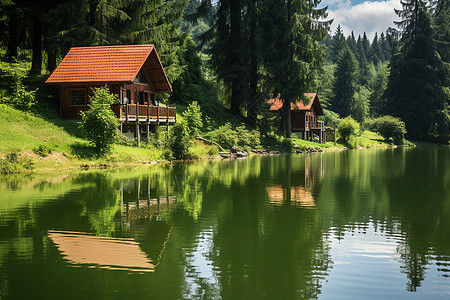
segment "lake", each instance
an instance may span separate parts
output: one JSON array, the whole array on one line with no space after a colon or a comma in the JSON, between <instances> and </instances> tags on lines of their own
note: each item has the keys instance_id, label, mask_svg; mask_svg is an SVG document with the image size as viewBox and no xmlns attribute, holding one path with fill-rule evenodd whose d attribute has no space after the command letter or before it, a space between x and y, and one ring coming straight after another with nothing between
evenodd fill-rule
<instances>
[{"instance_id":1,"label":"lake","mask_svg":"<svg viewBox=\"0 0 450 300\"><path fill-rule=\"evenodd\" d=\"M0 176L0 299L333 299L450 299L450 150L443 146L420 146L415 148L351 150L319 153L255 157L240 160L204 161L163 165L125 170L76 172L72 174Z\"/></svg>"}]
</instances>

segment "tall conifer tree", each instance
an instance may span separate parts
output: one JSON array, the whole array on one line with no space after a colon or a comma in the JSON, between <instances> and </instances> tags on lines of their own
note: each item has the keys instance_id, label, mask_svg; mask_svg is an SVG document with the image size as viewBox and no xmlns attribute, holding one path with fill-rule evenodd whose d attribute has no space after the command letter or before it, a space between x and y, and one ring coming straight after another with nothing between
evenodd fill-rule
<instances>
[{"instance_id":1,"label":"tall conifer tree","mask_svg":"<svg viewBox=\"0 0 450 300\"><path fill-rule=\"evenodd\" d=\"M357 79L356 77L358 69L358 64L355 57L352 52L348 47L345 47L343 51L340 53L334 75L335 80L333 87L333 97L331 100L331 109L342 117L350 116L353 105L357 84Z\"/></svg>"},{"instance_id":2,"label":"tall conifer tree","mask_svg":"<svg viewBox=\"0 0 450 300\"><path fill-rule=\"evenodd\" d=\"M261 23L265 47L263 52L264 65L268 72L268 79L266 83L271 87L273 92L279 93L284 101L283 105L284 117L284 133L289 137L291 133L290 114L291 103L302 97L304 93L317 77L317 70L320 64L324 48L319 42L325 38L331 23L330 21L318 21L327 17L327 8L317 9L320 0L307 1L293 0L280 1L276 0L265 0L263 4L262 12L263 18Z\"/></svg>"},{"instance_id":3,"label":"tall conifer tree","mask_svg":"<svg viewBox=\"0 0 450 300\"><path fill-rule=\"evenodd\" d=\"M402 0L402 9L395 12L403 19L396 23L402 30L400 52L395 59L391 71L388 87L385 94L388 102L387 104L392 114L401 118L406 124L409 135L414 138L425 139L437 139L448 144L449 123L448 108L448 97L445 92L446 86L446 77L442 61L437 53L432 31L430 15L424 0Z\"/></svg>"}]
</instances>

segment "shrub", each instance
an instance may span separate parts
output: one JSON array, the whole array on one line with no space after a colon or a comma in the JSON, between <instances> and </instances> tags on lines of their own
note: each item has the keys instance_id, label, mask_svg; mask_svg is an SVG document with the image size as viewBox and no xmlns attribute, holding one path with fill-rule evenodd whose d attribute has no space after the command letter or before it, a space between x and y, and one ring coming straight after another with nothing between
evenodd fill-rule
<instances>
[{"instance_id":1,"label":"shrub","mask_svg":"<svg viewBox=\"0 0 450 300\"><path fill-rule=\"evenodd\" d=\"M53 149L45 145L42 144L38 146L34 148L33 147L33 152L43 157L45 157L52 153Z\"/></svg>"},{"instance_id":2,"label":"shrub","mask_svg":"<svg viewBox=\"0 0 450 300\"><path fill-rule=\"evenodd\" d=\"M30 159L26 158L22 158L19 153L13 152L6 155L5 159L0 159L0 174L19 173L23 171L24 170L29 170L33 169L34 165L33 161Z\"/></svg>"},{"instance_id":3,"label":"shrub","mask_svg":"<svg viewBox=\"0 0 450 300\"><path fill-rule=\"evenodd\" d=\"M176 159L183 159L188 158L189 148L191 144L191 141L188 133L188 129L187 124L183 121L178 121L175 125L171 127L168 143L168 147L172 152L173 157Z\"/></svg>"},{"instance_id":4,"label":"shrub","mask_svg":"<svg viewBox=\"0 0 450 300\"><path fill-rule=\"evenodd\" d=\"M371 129L378 132L388 143L392 140L395 144L399 145L403 144L405 134L406 134L405 124L398 118L390 116L385 116L374 119L371 124Z\"/></svg>"},{"instance_id":5,"label":"shrub","mask_svg":"<svg viewBox=\"0 0 450 300\"><path fill-rule=\"evenodd\" d=\"M193 101L182 114L186 122L187 127L189 135L192 139L200 135L200 130L203 126L202 115L200 106L198 105L196 101Z\"/></svg>"},{"instance_id":6,"label":"shrub","mask_svg":"<svg viewBox=\"0 0 450 300\"><path fill-rule=\"evenodd\" d=\"M237 137L237 146L244 148L256 148L260 146L260 135L259 131L255 130L247 130L243 125L238 127L237 126L235 130Z\"/></svg>"},{"instance_id":7,"label":"shrub","mask_svg":"<svg viewBox=\"0 0 450 300\"><path fill-rule=\"evenodd\" d=\"M2 102L8 103L12 104L15 108L26 111L29 110L32 106L36 104L36 100L35 96L37 91L37 89L32 91L27 91L20 78L16 78L15 80L15 84L14 91L11 97L9 98L2 96Z\"/></svg>"},{"instance_id":8,"label":"shrub","mask_svg":"<svg viewBox=\"0 0 450 300\"><path fill-rule=\"evenodd\" d=\"M347 143L349 142L350 137L355 135L359 133L360 126L354 119L349 116L340 121L337 129L340 136L342 140L342 142Z\"/></svg>"},{"instance_id":9,"label":"shrub","mask_svg":"<svg viewBox=\"0 0 450 300\"><path fill-rule=\"evenodd\" d=\"M237 141L238 141L236 132L232 129L231 124L232 123L225 123L227 124L221 126L217 129L212 131L207 134L207 138L216 142L224 148L226 149L230 149L234 146L237 145Z\"/></svg>"},{"instance_id":10,"label":"shrub","mask_svg":"<svg viewBox=\"0 0 450 300\"><path fill-rule=\"evenodd\" d=\"M214 141L226 149L230 149L234 146L237 146L241 148L255 148L260 146L260 133L256 130L250 130L246 129L244 125L236 127L234 131L230 123L226 123L225 125L221 126L217 129L212 131L207 134L207 138Z\"/></svg>"},{"instance_id":11,"label":"shrub","mask_svg":"<svg viewBox=\"0 0 450 300\"><path fill-rule=\"evenodd\" d=\"M132 138L127 137L126 135L122 134L119 133L117 138L117 142L119 145L130 146L135 146L136 144L136 140Z\"/></svg>"},{"instance_id":12,"label":"shrub","mask_svg":"<svg viewBox=\"0 0 450 300\"><path fill-rule=\"evenodd\" d=\"M101 88L94 88L89 110L80 113L82 120L80 127L85 134L88 141L101 153L109 151L111 146L116 140L119 134L118 127L120 123L111 109L111 105L118 100L116 96L112 95L107 87Z\"/></svg>"}]
</instances>

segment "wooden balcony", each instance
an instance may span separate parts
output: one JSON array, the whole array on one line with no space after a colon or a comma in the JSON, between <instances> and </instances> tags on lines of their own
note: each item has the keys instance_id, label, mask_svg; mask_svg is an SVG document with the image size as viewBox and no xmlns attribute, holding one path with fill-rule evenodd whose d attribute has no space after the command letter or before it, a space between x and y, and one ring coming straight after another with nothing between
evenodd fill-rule
<instances>
[{"instance_id":1,"label":"wooden balcony","mask_svg":"<svg viewBox=\"0 0 450 300\"><path fill-rule=\"evenodd\" d=\"M176 107L168 107L154 106L134 104L112 104L112 110L121 121L125 123L132 122L138 122L159 124L164 123L164 124L176 122Z\"/></svg>"},{"instance_id":2,"label":"wooden balcony","mask_svg":"<svg viewBox=\"0 0 450 300\"><path fill-rule=\"evenodd\" d=\"M324 122L322 121L310 121L305 123L306 127L306 129L321 130L325 130L324 126Z\"/></svg>"}]
</instances>

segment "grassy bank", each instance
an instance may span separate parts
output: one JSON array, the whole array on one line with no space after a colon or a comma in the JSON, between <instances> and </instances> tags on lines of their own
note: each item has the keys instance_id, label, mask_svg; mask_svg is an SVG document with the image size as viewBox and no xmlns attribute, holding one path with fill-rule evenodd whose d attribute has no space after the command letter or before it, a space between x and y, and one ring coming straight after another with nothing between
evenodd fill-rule
<instances>
[{"instance_id":1,"label":"grassy bank","mask_svg":"<svg viewBox=\"0 0 450 300\"><path fill-rule=\"evenodd\" d=\"M0 156L4 161L10 159L11 153L18 156L14 159L17 165L9 171L14 172L21 172L31 169L38 171L45 171L63 169L69 170L73 169L103 167L105 168L147 164L152 162L165 160L165 152L164 147L156 147L152 145L146 145L139 147L120 145L114 145L111 152L104 156L98 156L93 147L89 145L87 141L83 139L77 122L60 120L55 113L54 117L48 115L44 117L36 113L20 111L6 104L0 104L0 142ZM216 146L196 141L189 151L192 157L197 158L216 156L219 151ZM389 145L383 142L381 137L371 132L365 131L361 136L356 138L358 146L367 147L388 147ZM291 139L291 145L298 145L302 150L311 147L320 147L326 150L344 148L342 144L330 142L326 144L315 143L297 139Z\"/></svg>"},{"instance_id":2,"label":"grassy bank","mask_svg":"<svg viewBox=\"0 0 450 300\"><path fill-rule=\"evenodd\" d=\"M59 118L57 101L58 89L44 85L45 76L25 77L30 63L22 62L10 64L1 62L1 72L0 101L0 173L14 173L27 172L33 170L40 172L65 169L109 168L150 164L156 161L165 161L170 154L165 146L166 132L159 133L159 142L153 135L151 144L138 147L122 144L114 144L111 152L105 155L99 156L95 150L84 138L77 121L63 120ZM207 114L203 116L205 131L198 134L217 141L228 141L228 147L239 144L235 137L239 136L243 140L259 139L259 133L247 131L243 126L237 127L225 124L234 119L240 125L239 119L223 108L217 108L213 110L209 109ZM296 145L302 150L312 147L320 147L326 150L341 149L347 146L338 143L330 142L326 144L320 144L293 138L286 139L274 134L269 134L261 138L261 144L257 146L272 150L276 150L284 152L294 151L292 146ZM36 103L27 111L17 109L11 104L2 103L4 99L14 97L14 80L24 84L24 88L28 91L36 90ZM194 158L217 157L219 150L217 146L209 144L196 140L190 148L188 157ZM354 139L353 147L388 147L381 137L374 133L366 131ZM187 108L180 105L177 109L177 118L180 122L185 117L180 113ZM244 149L249 151L249 145Z\"/></svg>"}]
</instances>

